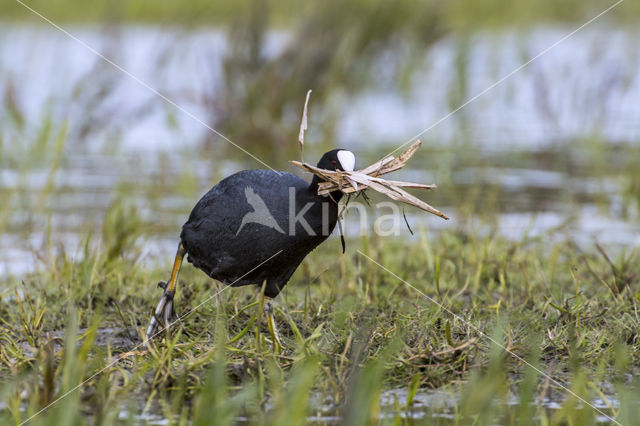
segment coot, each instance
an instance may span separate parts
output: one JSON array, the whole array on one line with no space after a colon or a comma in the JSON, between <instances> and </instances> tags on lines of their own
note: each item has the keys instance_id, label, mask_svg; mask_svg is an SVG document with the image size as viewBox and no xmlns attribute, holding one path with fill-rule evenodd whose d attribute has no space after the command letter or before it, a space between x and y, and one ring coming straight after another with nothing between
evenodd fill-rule
<instances>
[{"instance_id":1,"label":"coot","mask_svg":"<svg viewBox=\"0 0 640 426\"><path fill-rule=\"evenodd\" d=\"M290 173L267 170L245 170L232 175L222 180L199 200L182 229L179 245L170 279L164 286L164 294L157 306L147 331L147 339L153 338L160 323L166 327L171 324L173 316L173 303L178 275L183 258L186 253L188 261L214 279L233 287L252 284L265 287L264 294L266 298L276 297L305 257L329 236L336 224L338 215L338 203L342 195L339 190L323 196L317 194L320 178L314 175L310 183ZM336 149L324 154L316 166L324 169L354 171L355 157L351 151ZM267 309L267 323L276 345L277 341L271 309Z\"/></svg>"}]
</instances>

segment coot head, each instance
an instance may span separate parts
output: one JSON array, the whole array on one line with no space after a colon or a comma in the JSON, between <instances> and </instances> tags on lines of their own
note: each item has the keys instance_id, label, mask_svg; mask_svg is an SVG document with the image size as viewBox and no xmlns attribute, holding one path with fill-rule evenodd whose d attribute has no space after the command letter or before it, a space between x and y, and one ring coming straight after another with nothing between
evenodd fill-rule
<instances>
[{"instance_id":1,"label":"coot head","mask_svg":"<svg viewBox=\"0 0 640 426\"><path fill-rule=\"evenodd\" d=\"M321 158L317 164L317 167L328 170L353 171L355 167L355 155L350 151L342 149L335 149L325 153ZM317 191L318 185L322 180L316 175L314 175L310 187L313 192ZM339 191L334 191L330 194L332 199L337 202L342 198L342 192L338 190Z\"/></svg>"},{"instance_id":2,"label":"coot head","mask_svg":"<svg viewBox=\"0 0 640 426\"><path fill-rule=\"evenodd\" d=\"M330 170L353 171L355 166L355 155L350 151L342 149L334 149L324 154L317 164L318 169L319 168Z\"/></svg>"}]
</instances>

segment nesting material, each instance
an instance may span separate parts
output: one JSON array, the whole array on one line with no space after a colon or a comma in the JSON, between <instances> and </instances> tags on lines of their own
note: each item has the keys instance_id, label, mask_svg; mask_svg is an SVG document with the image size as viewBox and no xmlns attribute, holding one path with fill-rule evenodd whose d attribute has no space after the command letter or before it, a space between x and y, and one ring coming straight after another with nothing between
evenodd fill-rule
<instances>
[{"instance_id":1,"label":"nesting material","mask_svg":"<svg viewBox=\"0 0 640 426\"><path fill-rule=\"evenodd\" d=\"M447 220L450 218L423 201L401 189L401 187L431 190L436 188L436 184L422 184L409 182L389 180L379 177L385 174L401 169L421 145L421 141L417 141L396 158L390 156L361 170L351 172L345 171L320 169L309 164L296 161L290 161L296 166L308 172L315 174L325 181L319 185L318 195L327 194L338 189L345 194L350 194L367 189L372 189L394 200L409 204Z\"/></svg>"}]
</instances>

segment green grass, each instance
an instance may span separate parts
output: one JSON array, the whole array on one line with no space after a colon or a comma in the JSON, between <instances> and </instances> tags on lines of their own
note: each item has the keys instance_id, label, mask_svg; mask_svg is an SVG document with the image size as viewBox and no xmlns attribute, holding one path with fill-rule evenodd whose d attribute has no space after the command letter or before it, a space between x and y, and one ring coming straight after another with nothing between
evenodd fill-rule
<instances>
[{"instance_id":1,"label":"green grass","mask_svg":"<svg viewBox=\"0 0 640 426\"><path fill-rule=\"evenodd\" d=\"M599 414L489 340L478 329L587 400L612 398L621 402L607 411L620 419L636 419L638 382L628 380L640 367L637 305L639 301L637 251L610 260L597 250L584 254L570 240L551 244L547 236L512 242L495 235L468 234L451 228L430 239L425 229L412 244L400 239L375 238L349 241L347 254L340 255L339 242L333 239L309 256L278 299L276 317L285 348L281 354L274 353L265 325L260 322L256 288L228 289L211 298L221 287L190 266L183 267L177 302L181 314L203 304L183 320L184 329L159 339L144 353L141 348L117 362L119 354L135 349L161 291L154 284L167 278L169 264L150 269L140 266L136 245L121 241L85 248L81 262L64 255L50 258L45 268L22 279L2 282L0 371L2 399L6 405L0 413L0 420L20 423L76 386L81 386L34 419L31 424L85 423L113 424L123 408L132 414L153 413L179 424L190 420L202 425L214 417L221 424L232 424L239 415L253 424L303 424L311 414L340 415L348 424L395 423L413 411L410 401L398 401L393 408L381 408L379 395L386 389L404 388L410 396L438 388L454 395L454 420L439 419L444 424L460 422L527 424L533 415L550 424L592 424ZM542 394L560 403L561 409L548 410L535 399ZM360 250L417 288L411 288L363 256ZM438 407L426 409L426 422L430 422ZM321 410L322 401L331 401L330 409ZM440 307L421 295L418 290L438 302ZM507 405L513 395L520 399Z\"/></svg>"},{"instance_id":2,"label":"green grass","mask_svg":"<svg viewBox=\"0 0 640 426\"><path fill-rule=\"evenodd\" d=\"M181 25L229 24L241 15L250 13L252 8L262 8L269 11L272 20L279 25L294 26L303 14L317 9L317 5L287 0L268 1L258 0L241 0L233 2L198 0L183 4L165 0L152 1L146 0L132 0L125 2L114 2L107 0L94 1L89 4L76 0L32 0L23 2L56 22L116 22L121 21ZM509 2L498 0L455 0L443 3L432 1L413 2L405 0L393 3L396 8L411 8L419 14L422 9L441 9L444 19L443 24L457 28L468 28L521 25L544 21L549 22L570 22L594 16L615 2L603 2L594 0L584 1L573 0L560 2L545 1L531 2ZM326 6L337 8L344 13L370 13L385 7L385 2L378 0L350 0L349 2L333 3L329 2ZM3 19L18 20L34 20L35 16L23 6L13 0L7 0L3 6ZM633 2L627 2L618 10L614 10L612 14L616 21L632 23L640 12L638 5Z\"/></svg>"},{"instance_id":3,"label":"green grass","mask_svg":"<svg viewBox=\"0 0 640 426\"><path fill-rule=\"evenodd\" d=\"M428 151L415 159L421 169L437 171L441 188L430 200L437 206L455 206L461 219L436 233L417 228L418 237L349 239L347 253L341 256L339 240L330 240L307 258L277 301L276 318L285 349L276 354L260 315L257 288L225 289L188 265L183 268L176 301L179 314L192 311L173 335L160 337L146 350L139 346L151 313L161 294L155 283L168 278L171 258L154 266L142 266L142 246L158 234L176 231L171 221L145 217L134 208L137 201L153 212L163 212L165 196L170 193L195 200L202 191L188 155L181 157L182 175L156 173L110 190L112 203L95 226L89 213L77 230L42 229L40 218L52 217L52 200L69 192L56 183L57 172L66 170L66 154L82 150L68 138L67 125L47 117L26 117L11 96L6 96L7 126L17 131L0 142L0 167L19 171L16 186L0 185L0 230L29 239L29 235L70 231L84 236L79 247L57 247L53 241L33 249L35 272L25 276L0 278L0 424L20 423L44 409L29 424L96 424L143 423L158 416L176 424L232 424L242 418L251 424L304 424L315 416L335 416L344 424L531 424L594 424L600 415L578 399L600 400L604 411L624 425L638 423L640 386L639 249L579 247L571 240L571 228L560 227L546 235L509 240L500 235L499 210L517 197L497 186L456 186L451 174L466 164L494 170L505 165L572 172L572 178L616 178L622 211L611 216L634 220L640 201L639 177L634 142L612 149L608 143L576 141L566 152L496 154L484 164L476 164L476 152L456 146L446 152ZM237 55L229 56L227 75L242 91L225 91L231 114L222 121L234 140L257 141L283 164L280 144L296 151L294 127L283 129L282 119L310 86L351 92L367 82L370 63L401 36L425 47L449 33L463 36L476 27L522 26L548 22L584 20L607 7L597 2L541 2L457 1L441 3L387 3L364 0L336 10L333 4L310 9L287 2L269 2L271 24L297 27L300 55L280 57L267 67L252 56L268 26L258 8L251 15L248 1L231 8L221 2L179 3L131 1L118 7L103 1L79 8L76 0L28 2L56 22L142 22L178 25L223 24L236 21ZM597 204L607 214L613 208L604 188L595 200L572 200L571 189L557 188L555 198L567 199L567 209L586 201ZM637 4L627 1L609 17L620 23L638 16ZM17 2L2 10L4 19L33 19ZM288 77L292 59L304 71L310 63L315 74L303 73L312 83ZM533 188L518 188L534 206L552 198L545 188L537 198ZM46 183L34 190L27 183L30 172L47 171ZM443 395L447 404L420 404L423 395ZM452 97L453 108L465 99L465 75L460 73L460 94ZM326 122L326 141L333 141L335 121L329 113ZM333 30L334 42L326 42L327 30L339 23L351 36ZM264 122L246 119L254 112L273 114ZM311 47L340 46L320 55ZM404 391L404 398L389 398L389 389ZM271 87L269 102L254 103ZM540 402L543 397L558 404L555 410ZM467 220L484 226L464 231ZM386 272L367 256L394 272ZM216 150L215 158L230 157ZM204 151L192 155L214 157ZM175 217L189 212L171 211Z\"/></svg>"}]
</instances>

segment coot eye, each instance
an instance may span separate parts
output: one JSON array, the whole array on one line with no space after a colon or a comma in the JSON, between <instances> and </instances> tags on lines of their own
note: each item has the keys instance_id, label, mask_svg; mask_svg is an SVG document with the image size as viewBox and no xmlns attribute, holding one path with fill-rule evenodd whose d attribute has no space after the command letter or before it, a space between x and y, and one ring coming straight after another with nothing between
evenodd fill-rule
<instances>
[{"instance_id":1,"label":"coot eye","mask_svg":"<svg viewBox=\"0 0 640 426\"><path fill-rule=\"evenodd\" d=\"M331 161L331 162L333 166L337 166L337 162L334 160Z\"/></svg>"}]
</instances>

